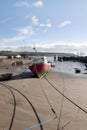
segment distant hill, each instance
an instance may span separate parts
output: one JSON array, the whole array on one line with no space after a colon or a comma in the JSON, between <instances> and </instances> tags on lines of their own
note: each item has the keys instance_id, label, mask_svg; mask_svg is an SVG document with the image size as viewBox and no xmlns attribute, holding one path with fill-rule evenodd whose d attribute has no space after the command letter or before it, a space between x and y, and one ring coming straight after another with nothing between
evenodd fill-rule
<instances>
[{"instance_id":1,"label":"distant hill","mask_svg":"<svg viewBox=\"0 0 87 130\"><path fill-rule=\"evenodd\" d=\"M0 56L15 56L19 54L19 55L23 55L24 54L30 56L36 55L36 53L32 52L20 52L6 51L0 51ZM38 52L37 55L45 56L43 55L48 56L67 56L65 57L72 56L77 56L75 54L69 53L64 53L50 52Z\"/></svg>"},{"instance_id":2,"label":"distant hill","mask_svg":"<svg viewBox=\"0 0 87 130\"><path fill-rule=\"evenodd\" d=\"M0 56L8 56L17 55L18 53L18 52L6 51L0 51Z\"/></svg>"}]
</instances>

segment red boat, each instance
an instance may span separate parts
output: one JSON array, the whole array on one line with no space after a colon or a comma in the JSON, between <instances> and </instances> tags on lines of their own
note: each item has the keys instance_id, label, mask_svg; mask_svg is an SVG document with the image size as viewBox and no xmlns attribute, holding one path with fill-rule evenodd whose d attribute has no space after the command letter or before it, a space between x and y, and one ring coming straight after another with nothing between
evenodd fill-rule
<instances>
[{"instance_id":1,"label":"red boat","mask_svg":"<svg viewBox=\"0 0 87 130\"><path fill-rule=\"evenodd\" d=\"M47 58L45 56L43 57L38 57L40 58L35 57L32 61L33 62L29 65L29 69L36 75L37 75L37 77L41 78L45 76L51 67L51 63L47 62Z\"/></svg>"}]
</instances>

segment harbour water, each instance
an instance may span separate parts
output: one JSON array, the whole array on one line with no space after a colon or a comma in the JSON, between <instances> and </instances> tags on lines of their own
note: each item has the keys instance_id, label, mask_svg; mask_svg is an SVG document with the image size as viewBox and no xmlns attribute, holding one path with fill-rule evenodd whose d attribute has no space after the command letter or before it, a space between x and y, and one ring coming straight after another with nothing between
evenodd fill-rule
<instances>
[{"instance_id":1,"label":"harbour water","mask_svg":"<svg viewBox=\"0 0 87 130\"><path fill-rule=\"evenodd\" d=\"M49 57L51 58L47 58L51 61L52 61L52 64L56 66L54 67L53 68L52 66L51 71L60 72L73 75L78 76L87 77L87 67L85 67L85 64L80 62L64 61L60 62L61 61L56 61L54 62L53 58ZM80 73L75 73L75 69L78 68L80 71Z\"/></svg>"}]
</instances>

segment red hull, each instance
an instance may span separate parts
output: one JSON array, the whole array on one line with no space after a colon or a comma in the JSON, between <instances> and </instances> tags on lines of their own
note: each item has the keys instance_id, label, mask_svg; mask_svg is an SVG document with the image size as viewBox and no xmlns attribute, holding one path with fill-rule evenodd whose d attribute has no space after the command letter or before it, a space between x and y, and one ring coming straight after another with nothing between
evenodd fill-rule
<instances>
[{"instance_id":1,"label":"red hull","mask_svg":"<svg viewBox=\"0 0 87 130\"><path fill-rule=\"evenodd\" d=\"M42 77L48 72L51 67L51 63L38 63L40 64L35 64L31 66L29 66L29 69L40 78L41 77Z\"/></svg>"}]
</instances>

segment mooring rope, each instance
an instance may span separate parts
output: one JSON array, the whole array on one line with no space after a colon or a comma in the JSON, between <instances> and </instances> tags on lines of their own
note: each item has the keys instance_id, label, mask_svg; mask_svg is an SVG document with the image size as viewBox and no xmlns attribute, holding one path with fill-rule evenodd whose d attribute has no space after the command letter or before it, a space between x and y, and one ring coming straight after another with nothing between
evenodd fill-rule
<instances>
[{"instance_id":1,"label":"mooring rope","mask_svg":"<svg viewBox=\"0 0 87 130\"><path fill-rule=\"evenodd\" d=\"M41 80L39 78L40 82L40 85L43 93L49 105L52 112L57 116L57 115L53 107L52 106L52 105L49 100L47 95L41 83Z\"/></svg>"},{"instance_id":2,"label":"mooring rope","mask_svg":"<svg viewBox=\"0 0 87 130\"><path fill-rule=\"evenodd\" d=\"M29 127L30 128L26 128L23 130L30 130L35 128L41 125L43 126L43 125L48 123L54 120L59 118L59 115L55 116L52 118L46 120L42 122ZM68 113L64 113L63 115L60 116L62 117L68 114L70 112L66 112Z\"/></svg>"},{"instance_id":3,"label":"mooring rope","mask_svg":"<svg viewBox=\"0 0 87 130\"><path fill-rule=\"evenodd\" d=\"M69 98L66 96L60 91L49 81L47 77L44 78L49 82L49 83L51 86L52 87L59 93L63 96L64 96L65 100L66 99L78 108L82 111L87 114L87 111L74 102Z\"/></svg>"},{"instance_id":4,"label":"mooring rope","mask_svg":"<svg viewBox=\"0 0 87 130\"><path fill-rule=\"evenodd\" d=\"M57 130L59 130L61 119L61 117L63 109L64 97L63 95L62 97L61 104L59 117L57 128ZM64 77L62 78L63 80L63 94L64 96L65 88L65 84Z\"/></svg>"}]
</instances>

